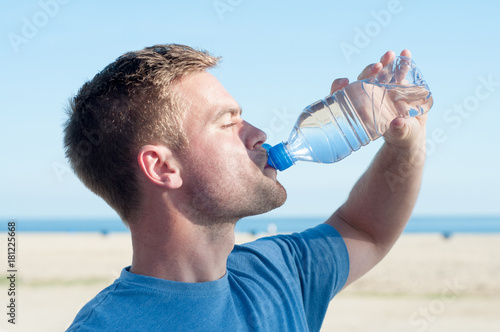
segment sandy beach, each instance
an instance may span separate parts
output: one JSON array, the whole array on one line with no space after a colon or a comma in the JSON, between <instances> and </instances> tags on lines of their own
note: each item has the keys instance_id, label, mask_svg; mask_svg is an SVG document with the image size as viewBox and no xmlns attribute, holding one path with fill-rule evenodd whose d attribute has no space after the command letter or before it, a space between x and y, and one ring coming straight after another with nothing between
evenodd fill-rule
<instances>
[{"instance_id":1,"label":"sandy beach","mask_svg":"<svg viewBox=\"0 0 500 332\"><path fill-rule=\"evenodd\" d=\"M430 331L472 331L477 332L500 331L500 234L484 235L457 234L448 239L436 234L417 235L403 235L391 252L377 267L332 300L322 331ZM130 265L132 254L129 235L124 232L106 235L78 233L26 233L17 235L17 272L16 325L7 323L8 285L6 278L2 278L0 296L0 302L5 313L1 315L0 331L64 331L82 306L116 278L124 266ZM238 234L237 244L253 240L255 236ZM7 234L3 233L0 240L5 246ZM8 270L3 257L4 271Z\"/></svg>"}]
</instances>

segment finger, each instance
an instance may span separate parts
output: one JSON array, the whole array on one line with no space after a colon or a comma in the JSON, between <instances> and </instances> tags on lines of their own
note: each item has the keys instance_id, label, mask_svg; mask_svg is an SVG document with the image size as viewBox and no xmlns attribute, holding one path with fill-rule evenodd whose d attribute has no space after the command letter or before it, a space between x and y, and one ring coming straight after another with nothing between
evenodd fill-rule
<instances>
[{"instance_id":1,"label":"finger","mask_svg":"<svg viewBox=\"0 0 500 332\"><path fill-rule=\"evenodd\" d=\"M364 69L358 77L358 80L362 80L370 78L375 76L380 73L383 67L390 63L394 59L395 55L396 54L392 51L388 51L381 57L380 62L369 65Z\"/></svg>"},{"instance_id":2,"label":"finger","mask_svg":"<svg viewBox=\"0 0 500 332\"><path fill-rule=\"evenodd\" d=\"M332 94L337 91L343 88L349 84L349 80L346 78L341 78L334 80L333 84L332 82L330 94Z\"/></svg>"},{"instance_id":3,"label":"finger","mask_svg":"<svg viewBox=\"0 0 500 332\"><path fill-rule=\"evenodd\" d=\"M380 72L377 77L377 81L380 83L385 83L390 82L393 78L394 72L393 74L391 62L392 64L395 58L395 53L392 51L387 51L381 58L380 62L382 66Z\"/></svg>"},{"instance_id":4,"label":"finger","mask_svg":"<svg viewBox=\"0 0 500 332\"><path fill-rule=\"evenodd\" d=\"M412 133L410 121L407 119L400 117L393 119L390 124L389 128L384 135L386 141L396 146L403 146L408 139L410 139Z\"/></svg>"},{"instance_id":5,"label":"finger","mask_svg":"<svg viewBox=\"0 0 500 332\"><path fill-rule=\"evenodd\" d=\"M366 67L364 69L358 77L357 79L360 80L362 80L370 78L378 74L383 67L384 66L380 63L375 63L370 65L369 65Z\"/></svg>"},{"instance_id":6,"label":"finger","mask_svg":"<svg viewBox=\"0 0 500 332\"><path fill-rule=\"evenodd\" d=\"M411 57L411 53L408 49L404 49L400 54L402 56Z\"/></svg>"},{"instance_id":7,"label":"finger","mask_svg":"<svg viewBox=\"0 0 500 332\"><path fill-rule=\"evenodd\" d=\"M395 53L392 51L388 51L381 57L380 62L383 66L385 66L394 60L395 56Z\"/></svg>"},{"instance_id":8,"label":"finger","mask_svg":"<svg viewBox=\"0 0 500 332\"><path fill-rule=\"evenodd\" d=\"M390 127L384 135L386 142L391 144L391 145L404 148L412 144L417 140L421 139L422 135L425 137L425 125L427 118L427 114L413 118L403 118L399 117L395 119L390 123Z\"/></svg>"},{"instance_id":9,"label":"finger","mask_svg":"<svg viewBox=\"0 0 500 332\"><path fill-rule=\"evenodd\" d=\"M397 66L395 74L395 82L398 84L404 83L405 78L409 71L411 65L410 61L403 59L399 60L398 61ZM405 49L400 53L401 55L409 58L411 57L411 53L409 50Z\"/></svg>"},{"instance_id":10,"label":"finger","mask_svg":"<svg viewBox=\"0 0 500 332\"><path fill-rule=\"evenodd\" d=\"M399 131L399 132L404 128L405 124L405 118L400 117L396 117L390 124L390 126L391 130L395 131Z\"/></svg>"}]
</instances>

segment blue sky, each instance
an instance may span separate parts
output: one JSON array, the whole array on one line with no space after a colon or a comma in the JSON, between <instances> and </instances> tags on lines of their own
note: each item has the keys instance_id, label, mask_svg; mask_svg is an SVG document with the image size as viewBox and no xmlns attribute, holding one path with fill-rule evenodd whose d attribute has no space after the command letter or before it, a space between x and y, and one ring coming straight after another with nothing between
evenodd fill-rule
<instances>
[{"instance_id":1,"label":"blue sky","mask_svg":"<svg viewBox=\"0 0 500 332\"><path fill-rule=\"evenodd\" d=\"M435 103L429 114L428 129L429 154L420 197L414 215L500 215L500 163L498 125L500 121L500 68L498 64L500 24L498 4L492 1L293 1L279 2L238 0L176 1L130 1L60 0L18 1L3 1L0 16L0 59L1 67L0 96L0 146L2 153L0 168L0 218L108 218L116 215L102 200L88 191L70 171L64 156L62 141L62 125L65 119L64 108L68 100L82 84L122 53L159 43L183 43L222 56L224 60L214 73L242 106L246 120L266 131L272 145L287 138L298 114L307 105L327 95L331 82L338 77L348 77L352 82L367 64L377 61L386 50L410 49L433 93ZM272 212L267 216L327 216L345 200L352 186L366 168L384 140L379 139L338 163L327 165L301 163L280 174L279 179L288 190L289 199L283 207Z\"/></svg>"}]
</instances>

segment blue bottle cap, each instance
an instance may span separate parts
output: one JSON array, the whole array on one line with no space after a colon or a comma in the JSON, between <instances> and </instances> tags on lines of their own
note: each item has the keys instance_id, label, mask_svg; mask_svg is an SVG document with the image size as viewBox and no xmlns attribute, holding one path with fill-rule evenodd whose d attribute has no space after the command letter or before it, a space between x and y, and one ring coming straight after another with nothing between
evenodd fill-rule
<instances>
[{"instance_id":1,"label":"blue bottle cap","mask_svg":"<svg viewBox=\"0 0 500 332\"><path fill-rule=\"evenodd\" d=\"M282 171L288 168L294 164L292 160L286 150L284 143L280 143L273 147L272 148L269 144L265 144L261 145L268 151L268 164L276 169Z\"/></svg>"}]
</instances>

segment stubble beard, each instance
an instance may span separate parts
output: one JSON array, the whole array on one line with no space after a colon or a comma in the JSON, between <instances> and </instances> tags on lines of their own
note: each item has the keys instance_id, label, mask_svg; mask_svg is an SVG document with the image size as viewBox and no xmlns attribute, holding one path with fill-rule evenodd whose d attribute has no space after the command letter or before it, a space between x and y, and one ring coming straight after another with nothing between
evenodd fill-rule
<instances>
[{"instance_id":1,"label":"stubble beard","mask_svg":"<svg viewBox=\"0 0 500 332\"><path fill-rule=\"evenodd\" d=\"M223 183L210 183L201 178L191 179L186 202L192 215L192 221L203 226L231 224L233 225L242 218L265 213L270 211L283 205L287 197L286 189L280 183L262 175L263 176L250 184L246 189L237 187L236 183L246 183L239 181L227 181Z\"/></svg>"}]
</instances>

